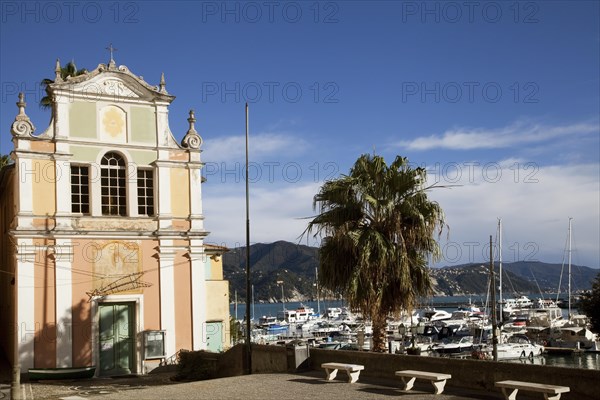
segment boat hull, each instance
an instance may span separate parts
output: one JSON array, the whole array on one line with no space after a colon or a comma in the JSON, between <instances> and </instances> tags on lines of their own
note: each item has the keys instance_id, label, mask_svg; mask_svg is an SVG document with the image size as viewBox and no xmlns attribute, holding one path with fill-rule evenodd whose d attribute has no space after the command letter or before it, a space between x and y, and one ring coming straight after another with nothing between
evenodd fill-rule
<instances>
[{"instance_id":1,"label":"boat hull","mask_svg":"<svg viewBox=\"0 0 600 400\"><path fill-rule=\"evenodd\" d=\"M50 380L73 379L82 379L91 378L95 375L96 366L90 367L61 368L32 368L28 370L29 378L31 380Z\"/></svg>"}]
</instances>

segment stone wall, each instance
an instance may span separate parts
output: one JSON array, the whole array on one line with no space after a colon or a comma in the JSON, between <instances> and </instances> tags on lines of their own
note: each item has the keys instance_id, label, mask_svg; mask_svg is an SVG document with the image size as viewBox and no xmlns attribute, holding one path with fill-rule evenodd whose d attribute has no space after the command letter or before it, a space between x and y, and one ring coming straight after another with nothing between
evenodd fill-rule
<instances>
[{"instance_id":1,"label":"stone wall","mask_svg":"<svg viewBox=\"0 0 600 400\"><path fill-rule=\"evenodd\" d=\"M364 376L398 380L394 375L395 370L412 369L452 374L452 379L448 380L447 385L489 391L500 391L494 387L494 382L507 379L518 380L549 384L569 386L572 392L563 395L565 399L581 400L588 399L597 399L600 392L600 371L592 370L488 361L402 355L349 351L334 351L322 349L311 349L310 353L312 369L319 370L322 363L331 361L362 364L366 369L360 374Z\"/></svg>"}]
</instances>

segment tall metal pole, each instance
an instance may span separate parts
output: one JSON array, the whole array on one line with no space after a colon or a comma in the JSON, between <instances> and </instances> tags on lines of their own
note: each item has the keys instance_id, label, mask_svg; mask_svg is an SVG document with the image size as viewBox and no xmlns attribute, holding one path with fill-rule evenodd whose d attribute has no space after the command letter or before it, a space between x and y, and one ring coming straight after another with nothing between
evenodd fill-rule
<instances>
[{"instance_id":1,"label":"tall metal pole","mask_svg":"<svg viewBox=\"0 0 600 400\"><path fill-rule=\"evenodd\" d=\"M494 268L493 254L492 239L492 235L490 235L490 269L491 279L490 283L491 287L491 296L492 300L491 303L492 311L491 309L492 325L493 360L498 362L497 346L498 342L497 331L496 308L496 290Z\"/></svg>"},{"instance_id":2,"label":"tall metal pole","mask_svg":"<svg viewBox=\"0 0 600 400\"><path fill-rule=\"evenodd\" d=\"M250 230L249 207L249 150L249 115L248 102L245 106L246 134L246 146L245 150L246 158L245 175L246 193L246 347L246 373L251 375L252 371L251 342L251 334L250 311L251 296L250 273Z\"/></svg>"},{"instance_id":3,"label":"tall metal pole","mask_svg":"<svg viewBox=\"0 0 600 400\"><path fill-rule=\"evenodd\" d=\"M499 303L500 309L499 314L500 322L503 322L503 305L502 282L503 269L502 260L502 219L500 218L498 219L499 241Z\"/></svg>"},{"instance_id":4,"label":"tall metal pole","mask_svg":"<svg viewBox=\"0 0 600 400\"><path fill-rule=\"evenodd\" d=\"M572 222L573 217L569 217L568 240L568 317L570 321L572 316L571 313L571 258L572 252L571 248L572 244L572 236L571 232Z\"/></svg>"}]
</instances>

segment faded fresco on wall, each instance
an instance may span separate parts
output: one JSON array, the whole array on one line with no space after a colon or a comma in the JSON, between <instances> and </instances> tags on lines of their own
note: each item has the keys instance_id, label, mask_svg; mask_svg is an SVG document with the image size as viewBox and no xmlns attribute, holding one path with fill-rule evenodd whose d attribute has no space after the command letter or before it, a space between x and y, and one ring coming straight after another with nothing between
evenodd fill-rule
<instances>
[{"instance_id":1,"label":"faded fresco on wall","mask_svg":"<svg viewBox=\"0 0 600 400\"><path fill-rule=\"evenodd\" d=\"M97 242L91 251L94 262L93 273L94 273L93 290L100 290L110 288L112 292L116 292L139 293L143 292L141 288L135 288L126 284L137 278L142 271L141 262L141 249L139 241L106 241L104 242ZM114 288L115 285L122 285L122 286Z\"/></svg>"}]
</instances>

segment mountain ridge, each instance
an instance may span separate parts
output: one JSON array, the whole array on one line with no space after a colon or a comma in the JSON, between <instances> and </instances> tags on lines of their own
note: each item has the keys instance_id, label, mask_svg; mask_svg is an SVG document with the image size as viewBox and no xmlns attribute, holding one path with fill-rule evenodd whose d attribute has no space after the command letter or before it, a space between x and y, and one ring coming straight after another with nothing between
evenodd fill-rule
<instances>
[{"instance_id":1,"label":"mountain ridge","mask_svg":"<svg viewBox=\"0 0 600 400\"><path fill-rule=\"evenodd\" d=\"M316 270L318 266L318 248L284 241L277 241L272 243L258 243L250 246L250 260L255 301L260 302L281 302L282 290L287 301L304 301L316 298ZM566 292L566 265L536 261L518 261L503 264L503 290L507 293L521 294L526 293L556 293L562 269L564 274L561 285L561 292ZM435 296L448 296L486 294L488 285L489 264L468 263L454 266L446 266L431 269L431 274ZM244 299L246 276L245 272L246 254L245 246L232 249L223 256L224 277L230 282L230 298L234 299L234 292L238 293L238 299ZM572 291L590 290L593 279L600 271L586 266L572 265ZM334 293L325 293L321 290L320 297L329 296L334 298ZM499 268L497 261L494 265L497 277Z\"/></svg>"}]
</instances>

